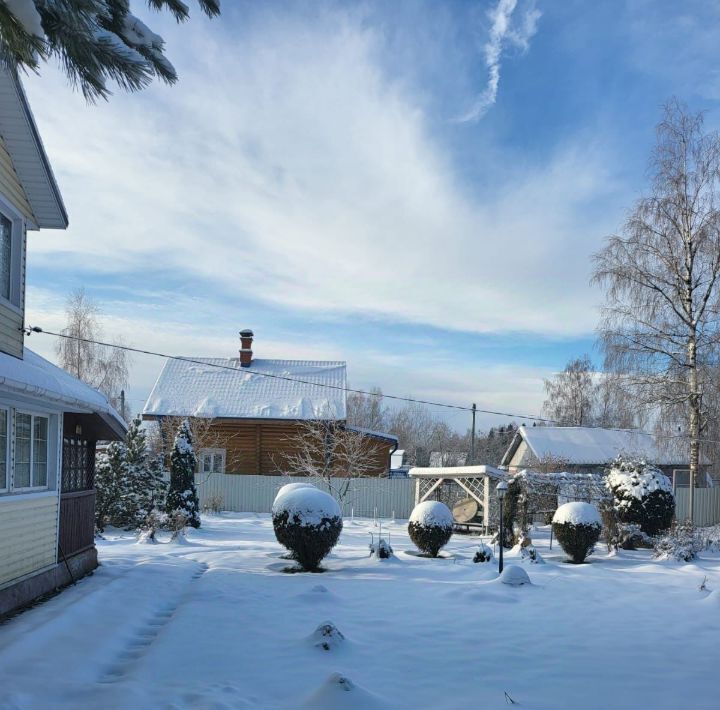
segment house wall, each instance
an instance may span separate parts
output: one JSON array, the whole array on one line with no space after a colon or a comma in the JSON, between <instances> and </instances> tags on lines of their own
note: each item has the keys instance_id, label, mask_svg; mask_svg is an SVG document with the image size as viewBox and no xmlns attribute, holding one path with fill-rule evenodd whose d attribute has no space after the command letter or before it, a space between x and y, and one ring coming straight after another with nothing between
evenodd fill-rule
<instances>
[{"instance_id":1,"label":"house wall","mask_svg":"<svg viewBox=\"0 0 720 710\"><path fill-rule=\"evenodd\" d=\"M17 229L21 231L20 239L21 259L19 292L20 298L19 306L13 306L0 298L0 351L21 359L23 352L23 334L21 330L24 320L25 271L26 255L26 219L34 219L25 193L15 172L12 162L0 135L0 203L6 203L18 214L7 217L17 216Z\"/></svg>"},{"instance_id":2,"label":"house wall","mask_svg":"<svg viewBox=\"0 0 720 710\"><path fill-rule=\"evenodd\" d=\"M33 494L0 498L0 589L8 586L23 576L38 572L55 564L57 553L57 537L59 501L56 490L41 494Z\"/></svg>"},{"instance_id":3,"label":"house wall","mask_svg":"<svg viewBox=\"0 0 720 710\"><path fill-rule=\"evenodd\" d=\"M530 450L526 442L524 440L520 442L515 453L508 464L508 468L510 472L516 472L531 465L534 460L534 456Z\"/></svg>"},{"instance_id":4,"label":"house wall","mask_svg":"<svg viewBox=\"0 0 720 710\"><path fill-rule=\"evenodd\" d=\"M303 427L302 423L285 420L245 420L219 419L214 421L208 433L206 442L196 442L196 450L204 447L226 449L225 471L231 473L265 475L280 475L286 471L285 460L297 450L293 439ZM393 446L390 442L368 438L369 455L373 465L371 475L384 476L389 471L389 454ZM154 416L145 419L156 419Z\"/></svg>"}]
</instances>

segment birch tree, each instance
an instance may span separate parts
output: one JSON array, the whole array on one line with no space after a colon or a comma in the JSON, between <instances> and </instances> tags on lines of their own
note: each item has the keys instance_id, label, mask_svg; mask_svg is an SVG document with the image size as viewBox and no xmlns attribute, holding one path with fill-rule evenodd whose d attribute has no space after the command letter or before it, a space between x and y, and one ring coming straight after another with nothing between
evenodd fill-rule
<instances>
[{"instance_id":1,"label":"birch tree","mask_svg":"<svg viewBox=\"0 0 720 710\"><path fill-rule=\"evenodd\" d=\"M664 117L657 129L657 143L651 161L652 184L650 194L636 201L620 234L609 237L604 248L594 256L594 282L606 288L606 300L599 329L609 369L626 373L646 402L662 410L679 412L681 426L689 444L690 488L690 517L693 512L693 489L699 469L700 437L707 423L703 407L704 373L717 361L720 258L720 212L718 208L720 181L720 135L704 130L702 114L692 115L675 99L665 106Z\"/></svg>"},{"instance_id":2,"label":"birch tree","mask_svg":"<svg viewBox=\"0 0 720 710\"><path fill-rule=\"evenodd\" d=\"M588 355L569 361L563 372L559 373L553 378L544 380L544 386L547 398L543 406L546 416L562 426L586 426L592 424L595 393L595 386L593 382L593 367Z\"/></svg>"}]
</instances>

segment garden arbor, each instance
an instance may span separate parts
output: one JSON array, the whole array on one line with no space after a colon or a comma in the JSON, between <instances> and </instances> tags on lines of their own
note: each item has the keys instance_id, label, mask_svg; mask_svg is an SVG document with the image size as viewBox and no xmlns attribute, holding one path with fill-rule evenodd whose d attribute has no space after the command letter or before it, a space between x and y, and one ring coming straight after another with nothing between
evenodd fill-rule
<instances>
[{"instance_id":1,"label":"garden arbor","mask_svg":"<svg viewBox=\"0 0 720 710\"><path fill-rule=\"evenodd\" d=\"M417 467L410 469L409 476L415 479L415 505L427 500L440 499L452 509L463 499L469 499L477 503L478 510L482 511L483 526L486 532L491 523L491 512L496 505L495 489L498 482L506 478L506 473L494 467L483 465L469 466L439 467ZM469 520L458 521L467 524Z\"/></svg>"}]
</instances>

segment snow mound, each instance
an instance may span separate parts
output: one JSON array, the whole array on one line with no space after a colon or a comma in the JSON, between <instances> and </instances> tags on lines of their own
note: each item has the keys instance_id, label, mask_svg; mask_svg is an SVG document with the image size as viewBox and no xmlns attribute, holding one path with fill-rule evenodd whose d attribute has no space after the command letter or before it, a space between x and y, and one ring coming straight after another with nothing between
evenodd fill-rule
<instances>
[{"instance_id":1,"label":"snow mound","mask_svg":"<svg viewBox=\"0 0 720 710\"><path fill-rule=\"evenodd\" d=\"M346 676L339 673L333 673L305 702L301 707L316 710L362 710L376 708L385 708L389 706L375 695L357 685Z\"/></svg>"},{"instance_id":2,"label":"snow mound","mask_svg":"<svg viewBox=\"0 0 720 710\"><path fill-rule=\"evenodd\" d=\"M594 505L583 502L572 502L561 505L556 511L553 517L553 523L564 524L568 523L575 525L594 525L600 527L602 526L600 515L597 509Z\"/></svg>"},{"instance_id":3,"label":"snow mound","mask_svg":"<svg viewBox=\"0 0 720 710\"><path fill-rule=\"evenodd\" d=\"M286 512L289 519L302 526L319 525L331 518L341 518L341 510L336 500L329 494L313 487L302 487L286 492L276 500L272 511L274 516Z\"/></svg>"},{"instance_id":4,"label":"snow mound","mask_svg":"<svg viewBox=\"0 0 720 710\"><path fill-rule=\"evenodd\" d=\"M284 495L292 491L308 488L314 489L315 487L311 483L305 482L298 482L296 483L291 483L283 485L278 491L274 500L271 511L275 514L276 507Z\"/></svg>"},{"instance_id":5,"label":"snow mound","mask_svg":"<svg viewBox=\"0 0 720 710\"><path fill-rule=\"evenodd\" d=\"M720 607L720 590L714 590L709 593L702 601L702 603L715 606Z\"/></svg>"},{"instance_id":6,"label":"snow mound","mask_svg":"<svg viewBox=\"0 0 720 710\"><path fill-rule=\"evenodd\" d=\"M510 565L505 567L499 577L499 581L505 584L512 586L530 585L531 581L526 571L520 567L515 565Z\"/></svg>"},{"instance_id":7,"label":"snow mound","mask_svg":"<svg viewBox=\"0 0 720 710\"><path fill-rule=\"evenodd\" d=\"M426 526L452 527L453 523L452 514L450 510L444 503L437 501L425 501L414 507L408 522L419 524Z\"/></svg>"},{"instance_id":8,"label":"snow mound","mask_svg":"<svg viewBox=\"0 0 720 710\"><path fill-rule=\"evenodd\" d=\"M341 647L345 640L344 636L331 621L326 621L319 625L315 631L308 637L308 641L315 647L324 651L330 651Z\"/></svg>"}]
</instances>

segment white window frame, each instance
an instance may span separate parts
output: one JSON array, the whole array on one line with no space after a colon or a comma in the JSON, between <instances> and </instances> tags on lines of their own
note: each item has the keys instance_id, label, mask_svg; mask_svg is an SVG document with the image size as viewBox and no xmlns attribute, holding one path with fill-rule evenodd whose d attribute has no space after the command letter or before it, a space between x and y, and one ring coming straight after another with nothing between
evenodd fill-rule
<instances>
[{"instance_id":1,"label":"white window frame","mask_svg":"<svg viewBox=\"0 0 720 710\"><path fill-rule=\"evenodd\" d=\"M5 469L6 473L5 486L0 486L0 493L7 493L10 489L10 485L12 473L11 464L12 435L11 416L11 408L4 406L0 406L0 410L6 413L6 433Z\"/></svg>"},{"instance_id":2,"label":"white window frame","mask_svg":"<svg viewBox=\"0 0 720 710\"><path fill-rule=\"evenodd\" d=\"M13 417L12 438L13 459L12 474L12 491L21 493L26 492L36 492L49 490L51 460L50 455L51 429L51 417L49 413L36 411L32 411L21 409L15 409ZM31 416L30 427L30 486L20 487L15 487L16 439L16 418L18 414L23 415L27 415ZM47 422L47 436L46 445L47 449L46 464L46 481L44 485L38 486L32 485L35 477L34 464L34 451L35 447L34 438L34 424L37 417L44 418Z\"/></svg>"},{"instance_id":3,"label":"white window frame","mask_svg":"<svg viewBox=\"0 0 720 710\"><path fill-rule=\"evenodd\" d=\"M10 287L9 300L0 293L0 304L10 308L18 313L22 313L22 259L24 228L24 217L9 202L0 195L0 214L11 222L10 268Z\"/></svg>"},{"instance_id":4,"label":"white window frame","mask_svg":"<svg viewBox=\"0 0 720 710\"><path fill-rule=\"evenodd\" d=\"M214 448L203 448L198 451L198 474L213 473L225 473L226 463L226 449ZM203 467L203 457L206 455L214 456L219 454L222 458L222 464L221 471L205 471Z\"/></svg>"}]
</instances>

